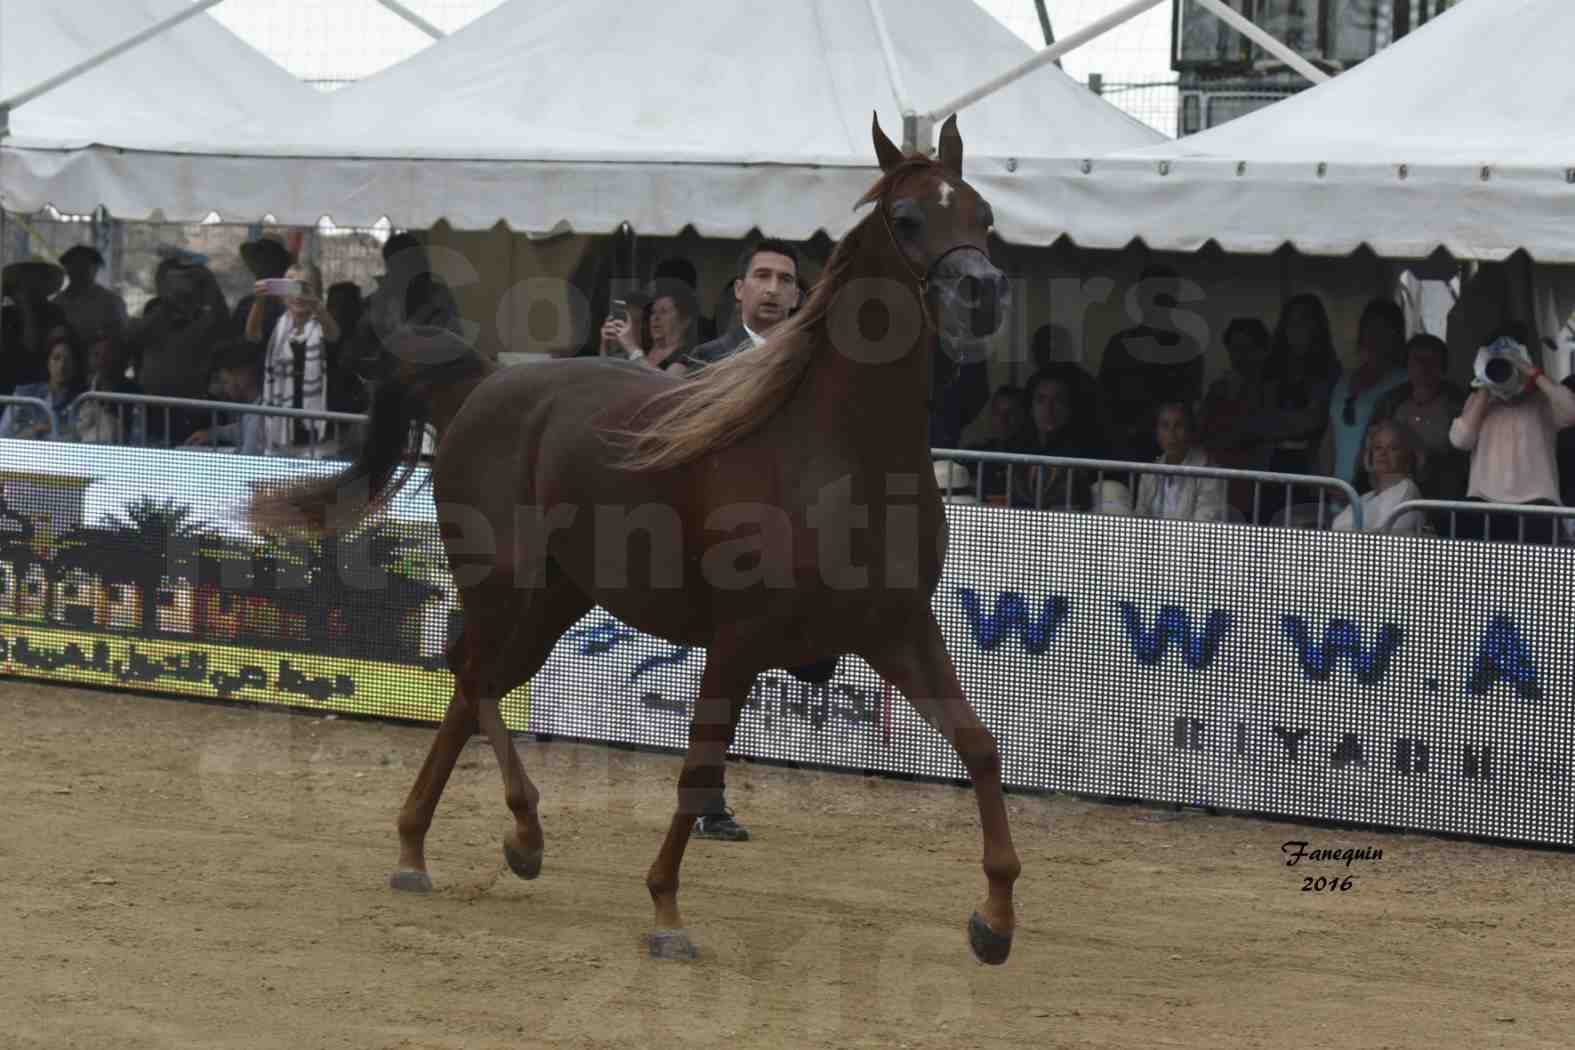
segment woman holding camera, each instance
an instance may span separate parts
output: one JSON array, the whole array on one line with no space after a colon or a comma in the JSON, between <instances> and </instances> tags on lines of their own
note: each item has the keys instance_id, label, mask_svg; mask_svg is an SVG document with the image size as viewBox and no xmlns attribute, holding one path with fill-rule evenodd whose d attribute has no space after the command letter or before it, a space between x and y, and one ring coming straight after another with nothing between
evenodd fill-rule
<instances>
[{"instance_id":1,"label":"woman holding camera","mask_svg":"<svg viewBox=\"0 0 1575 1050\"><path fill-rule=\"evenodd\" d=\"M1555 452L1558 431L1575 425L1575 393L1548 378L1532 359L1523 343L1506 334L1478 352L1474 390L1449 431L1452 446L1471 453L1468 501L1532 505L1560 505ZM1526 543L1550 543L1555 519L1506 515L1464 516L1456 533L1462 538L1483 538L1512 542L1523 536Z\"/></svg>"}]
</instances>

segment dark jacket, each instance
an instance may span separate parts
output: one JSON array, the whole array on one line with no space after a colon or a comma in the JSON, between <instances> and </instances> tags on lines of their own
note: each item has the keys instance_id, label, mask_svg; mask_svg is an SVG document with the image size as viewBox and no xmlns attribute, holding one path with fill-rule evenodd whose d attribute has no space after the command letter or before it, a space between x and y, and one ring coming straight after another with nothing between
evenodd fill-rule
<instances>
[{"instance_id":1,"label":"dark jacket","mask_svg":"<svg viewBox=\"0 0 1575 1050\"><path fill-rule=\"evenodd\" d=\"M689 356L696 365L710 365L725 359L742 350L753 346L752 338L742 324L738 323L724 335L701 345L690 352Z\"/></svg>"}]
</instances>

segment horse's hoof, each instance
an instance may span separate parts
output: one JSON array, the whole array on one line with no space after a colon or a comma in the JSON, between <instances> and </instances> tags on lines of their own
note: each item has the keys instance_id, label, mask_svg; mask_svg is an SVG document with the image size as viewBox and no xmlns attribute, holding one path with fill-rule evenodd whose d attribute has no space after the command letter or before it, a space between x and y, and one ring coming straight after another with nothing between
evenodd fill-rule
<instances>
[{"instance_id":1,"label":"horse's hoof","mask_svg":"<svg viewBox=\"0 0 1575 1050\"><path fill-rule=\"evenodd\" d=\"M539 876L542 867L544 848L526 849L516 848L505 842L503 846L504 855L510 869L521 879L532 880Z\"/></svg>"},{"instance_id":2,"label":"horse's hoof","mask_svg":"<svg viewBox=\"0 0 1575 1050\"><path fill-rule=\"evenodd\" d=\"M654 931L649 937L648 942L650 956L655 959L691 961L697 957L697 951L685 930L680 929Z\"/></svg>"},{"instance_id":3,"label":"horse's hoof","mask_svg":"<svg viewBox=\"0 0 1575 1050\"><path fill-rule=\"evenodd\" d=\"M979 961L991 965L1000 965L1006 963L1012 944L1012 935L999 935L989 926L979 913L974 912L969 923L969 942L973 953Z\"/></svg>"},{"instance_id":4,"label":"horse's hoof","mask_svg":"<svg viewBox=\"0 0 1575 1050\"><path fill-rule=\"evenodd\" d=\"M407 869L398 871L389 876L389 886L397 891L421 894L430 894L433 889L433 884L428 872Z\"/></svg>"}]
</instances>

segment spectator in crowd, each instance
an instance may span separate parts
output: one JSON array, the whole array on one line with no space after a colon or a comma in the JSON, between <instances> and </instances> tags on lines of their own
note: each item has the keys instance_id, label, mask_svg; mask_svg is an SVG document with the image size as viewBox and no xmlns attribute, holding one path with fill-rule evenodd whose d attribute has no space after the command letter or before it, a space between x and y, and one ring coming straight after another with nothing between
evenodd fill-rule
<instances>
[{"instance_id":1,"label":"spectator in crowd","mask_svg":"<svg viewBox=\"0 0 1575 1050\"><path fill-rule=\"evenodd\" d=\"M657 278L650 291L652 297L647 314L650 348L639 361L644 366L682 376L695 367L691 355L697 344L697 306L690 286L673 278Z\"/></svg>"},{"instance_id":2,"label":"spectator in crowd","mask_svg":"<svg viewBox=\"0 0 1575 1050\"><path fill-rule=\"evenodd\" d=\"M64 312L67 322L80 345L90 345L103 333L114 335L122 331L128 322L127 305L121 296L97 283L96 276L105 261L98 249L88 245L75 245L62 254L59 260L70 282L53 300Z\"/></svg>"},{"instance_id":3,"label":"spectator in crowd","mask_svg":"<svg viewBox=\"0 0 1575 1050\"><path fill-rule=\"evenodd\" d=\"M158 302L145 309L139 321L128 326L129 344L137 380L149 396L202 399L207 396L213 348L223 340L230 321L228 306L204 256L177 249L164 257L154 271ZM164 432L165 410L153 412L149 421L149 440L178 444L202 422L201 414L174 409L167 413L171 431Z\"/></svg>"},{"instance_id":4,"label":"spectator in crowd","mask_svg":"<svg viewBox=\"0 0 1575 1050\"><path fill-rule=\"evenodd\" d=\"M1151 461L1157 451L1153 444L1153 406L1162 400L1179 399L1194 403L1203 396L1204 350L1193 337L1166 324L1169 314L1178 307L1177 291L1181 279L1172 268L1153 265L1142 272L1136 293L1145 305L1151 303L1164 311L1160 324L1144 323L1117 333L1109 340L1100 363L1099 380L1105 414L1106 437L1114 458L1138 462Z\"/></svg>"},{"instance_id":5,"label":"spectator in crowd","mask_svg":"<svg viewBox=\"0 0 1575 1050\"><path fill-rule=\"evenodd\" d=\"M47 379L41 382L20 384L15 391L15 396L33 398L48 403L54 411L59 428L56 439L67 441L77 440L70 413L72 403L83 390L83 372L80 349L68 327L60 324L48 335L46 359ZM52 429L48 416L32 405L9 405L0 416L0 438L50 439Z\"/></svg>"},{"instance_id":6,"label":"spectator in crowd","mask_svg":"<svg viewBox=\"0 0 1575 1050\"><path fill-rule=\"evenodd\" d=\"M969 429L971 435L964 448L975 451L1004 452L1013 438L1022 428L1026 420L1024 409L1022 388L1003 383L993 394L984 412L979 415Z\"/></svg>"},{"instance_id":7,"label":"spectator in crowd","mask_svg":"<svg viewBox=\"0 0 1575 1050\"><path fill-rule=\"evenodd\" d=\"M1418 434L1403 422L1395 419L1379 419L1369 427L1362 455L1363 473L1372 482L1372 488L1361 496L1365 531L1379 531L1390 513L1403 503L1422 498L1422 492L1415 479L1424 465L1426 456ZM1425 530L1425 518L1419 511L1409 511L1387 531L1416 533ZM1354 530L1354 509L1346 506L1331 524L1334 530L1347 531Z\"/></svg>"},{"instance_id":8,"label":"spectator in crowd","mask_svg":"<svg viewBox=\"0 0 1575 1050\"><path fill-rule=\"evenodd\" d=\"M732 291L738 305L737 322L725 334L697 348L692 356L700 366L716 363L742 350L760 346L774 327L791 315L799 300L798 270L799 258L797 250L788 242L775 239L765 239L748 246L740 257Z\"/></svg>"},{"instance_id":9,"label":"spectator in crowd","mask_svg":"<svg viewBox=\"0 0 1575 1050\"><path fill-rule=\"evenodd\" d=\"M1416 469L1415 479L1423 492L1436 499L1459 500L1465 496L1470 459L1451 445L1448 435L1452 422L1462 412L1466 398L1465 391L1445 379L1448 345L1436 336L1423 333L1413 337L1407 345L1407 382L1397 387L1382 399L1375 413L1375 420L1395 420L1405 425L1418 440L1422 458Z\"/></svg>"},{"instance_id":10,"label":"spectator in crowd","mask_svg":"<svg viewBox=\"0 0 1575 1050\"><path fill-rule=\"evenodd\" d=\"M1254 421L1265 419L1272 409L1266 373L1272 338L1266 325L1257 318L1238 317L1229 322L1222 337L1231 368L1210 386L1199 417L1199 437L1213 463L1226 468L1248 470L1266 470L1271 449L1254 426ZM1249 521L1253 509L1254 483L1247 481L1227 482L1227 499Z\"/></svg>"},{"instance_id":11,"label":"spectator in crowd","mask_svg":"<svg viewBox=\"0 0 1575 1050\"><path fill-rule=\"evenodd\" d=\"M86 443L109 444L132 443L140 446L145 440L146 410L144 406L113 403L89 399L78 403L74 413L74 425L78 440ZM96 392L137 395L143 393L141 385L126 376L128 348L123 335L101 334L90 344L88 352L88 380L85 392Z\"/></svg>"},{"instance_id":12,"label":"spectator in crowd","mask_svg":"<svg viewBox=\"0 0 1575 1050\"><path fill-rule=\"evenodd\" d=\"M58 328L69 324L66 313L50 298L60 290L66 274L59 267L41 258L34 258L5 266L0 273L0 339L0 394L11 394L17 386L46 381L48 376L47 354L52 333Z\"/></svg>"},{"instance_id":13,"label":"spectator in crowd","mask_svg":"<svg viewBox=\"0 0 1575 1050\"><path fill-rule=\"evenodd\" d=\"M1269 447L1267 469L1277 473L1312 474L1316 470L1313 457L1323 434L1331 392L1342 371L1334 352L1327 312L1318 296L1303 293L1290 299L1282 309L1264 373L1267 409L1247 424ZM1286 505L1285 486L1273 485L1265 487L1258 498L1260 521L1268 521Z\"/></svg>"},{"instance_id":14,"label":"spectator in crowd","mask_svg":"<svg viewBox=\"0 0 1575 1050\"><path fill-rule=\"evenodd\" d=\"M1133 505L1132 516L1176 520L1221 521L1227 518L1225 483L1220 479L1144 473L1139 480L1137 497ZM1155 439L1162 451L1156 462L1171 465L1203 467L1212 465L1209 456L1197 441L1198 433L1195 415L1191 405L1183 401L1165 401L1158 407Z\"/></svg>"},{"instance_id":15,"label":"spectator in crowd","mask_svg":"<svg viewBox=\"0 0 1575 1050\"><path fill-rule=\"evenodd\" d=\"M327 312L334 322L339 334L325 343L327 363L327 402L330 412L363 413L367 406L364 383L356 369L357 365L352 345L364 308L361 290L354 281L340 281L328 287L326 298Z\"/></svg>"},{"instance_id":16,"label":"spectator in crowd","mask_svg":"<svg viewBox=\"0 0 1575 1050\"><path fill-rule=\"evenodd\" d=\"M1352 484L1358 484L1363 440L1382 399L1407 381L1404 357L1406 342L1404 312L1393 300L1374 299L1364 309L1359 322L1355 368L1344 373L1334 384L1328 405L1329 413L1321 459L1330 475Z\"/></svg>"},{"instance_id":17,"label":"spectator in crowd","mask_svg":"<svg viewBox=\"0 0 1575 1050\"><path fill-rule=\"evenodd\" d=\"M240 255L255 281L282 278L296 260L280 233L269 231L241 246ZM254 304L261 297L254 291L239 299L233 313L234 330L238 334L245 334ZM264 299L261 332L271 332L284 312L284 305L277 297Z\"/></svg>"},{"instance_id":18,"label":"spectator in crowd","mask_svg":"<svg viewBox=\"0 0 1575 1050\"><path fill-rule=\"evenodd\" d=\"M1062 363L1078 363L1082 358L1071 331L1060 325L1047 323L1036 329L1031 339L1030 356L1035 370L1043 370Z\"/></svg>"},{"instance_id":19,"label":"spectator in crowd","mask_svg":"<svg viewBox=\"0 0 1575 1050\"><path fill-rule=\"evenodd\" d=\"M302 263L287 269L285 277L305 283L306 295L285 297L285 312L268 337L263 359L263 403L269 406L325 412L328 406L326 343L341 338L340 328L321 298L322 278L316 264ZM326 421L270 416L265 424L269 450L304 449L320 445L326 433ZM261 340L262 301L269 297L259 281L252 311L248 318L246 339L253 344Z\"/></svg>"},{"instance_id":20,"label":"spectator in crowd","mask_svg":"<svg viewBox=\"0 0 1575 1050\"><path fill-rule=\"evenodd\" d=\"M465 337L457 301L448 285L432 269L426 248L412 232L403 231L389 236L382 249L386 272L376 278L377 286L365 302L356 343L359 354L372 354L387 343L393 334L406 325L446 328Z\"/></svg>"},{"instance_id":21,"label":"spectator in crowd","mask_svg":"<svg viewBox=\"0 0 1575 1050\"><path fill-rule=\"evenodd\" d=\"M1008 384L999 387L972 426L973 436L962 445L967 450L1002 453L1011 452L1027 424L1026 404L1024 389ZM1002 463L980 463L975 467L981 473L982 491L986 497L1004 497L1007 471Z\"/></svg>"},{"instance_id":22,"label":"spectator in crowd","mask_svg":"<svg viewBox=\"0 0 1575 1050\"><path fill-rule=\"evenodd\" d=\"M1088 375L1074 365L1063 365L1036 373L1025 386L1024 399L1026 425L1012 441L1011 451L1024 454L1069 458L1100 458L1104 452L1092 419L1090 390L1080 381ZM1036 467L1011 469L1011 504L1046 509L1088 510L1094 471L1058 467Z\"/></svg>"},{"instance_id":23,"label":"spectator in crowd","mask_svg":"<svg viewBox=\"0 0 1575 1050\"><path fill-rule=\"evenodd\" d=\"M254 345L243 339L232 339L224 344L216 354L215 365L225 397L235 403L254 406L262 404L263 358ZM190 446L217 444L233 445L240 454L263 455L267 450L266 417L254 412L240 413L235 421L196 431L185 442Z\"/></svg>"},{"instance_id":24,"label":"spectator in crowd","mask_svg":"<svg viewBox=\"0 0 1575 1050\"><path fill-rule=\"evenodd\" d=\"M1558 505L1559 483L1555 462L1557 432L1575 425L1575 393L1548 378L1532 357L1523 340L1526 332L1511 328L1499 332L1511 352L1503 356L1516 368L1521 381L1519 392L1505 399L1479 386L1467 400L1460 416L1451 424L1450 439L1454 447L1471 453L1467 500L1522 505ZM1484 514L1462 515L1457 525L1459 537L1513 542L1523 534L1528 542L1547 543L1553 539L1552 519Z\"/></svg>"},{"instance_id":25,"label":"spectator in crowd","mask_svg":"<svg viewBox=\"0 0 1575 1050\"><path fill-rule=\"evenodd\" d=\"M687 291L687 301L693 311L695 328L693 344L697 345L714 339L718 333L713 319L704 315L699 303L698 275L694 264L687 259L675 256L659 261L653 269L652 285L667 287L682 285Z\"/></svg>"}]
</instances>

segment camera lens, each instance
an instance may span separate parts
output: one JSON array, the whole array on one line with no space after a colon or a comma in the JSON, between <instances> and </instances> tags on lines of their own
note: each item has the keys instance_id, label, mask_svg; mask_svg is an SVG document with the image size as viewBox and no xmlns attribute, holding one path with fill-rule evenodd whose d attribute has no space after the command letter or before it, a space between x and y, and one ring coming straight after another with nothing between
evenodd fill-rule
<instances>
[{"instance_id":1,"label":"camera lens","mask_svg":"<svg viewBox=\"0 0 1575 1050\"><path fill-rule=\"evenodd\" d=\"M1513 365L1508 361L1501 358L1493 358L1486 363L1485 372L1488 381L1496 385L1508 383L1513 377L1515 370Z\"/></svg>"}]
</instances>

